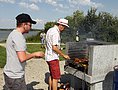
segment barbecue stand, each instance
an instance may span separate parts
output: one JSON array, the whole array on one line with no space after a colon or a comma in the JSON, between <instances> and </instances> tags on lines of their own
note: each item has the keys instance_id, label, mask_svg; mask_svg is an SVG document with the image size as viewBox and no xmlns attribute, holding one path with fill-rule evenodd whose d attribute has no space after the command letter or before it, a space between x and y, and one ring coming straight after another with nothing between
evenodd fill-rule
<instances>
[{"instance_id":1,"label":"barbecue stand","mask_svg":"<svg viewBox=\"0 0 118 90\"><path fill-rule=\"evenodd\" d=\"M74 42L70 42L66 43L66 51L68 55L69 55L71 59L70 60L66 60L65 65L65 73L69 74L73 77L70 77L71 80L70 85L70 90L75 90L79 90L79 87L80 87L84 88L82 90L112 90L113 82L113 67L117 65L118 63L118 45L113 44L104 42L97 41L91 40L93 41L88 41ZM82 62L81 64L77 63L75 63L75 58L79 59L80 60L85 59L89 61L83 65L86 67L84 67L82 66ZM81 82L76 80L79 79L80 81L84 81L84 83L79 86L80 84L76 84ZM75 87L78 87L78 88L75 89ZM85 89L85 87L86 87L88 88ZM88 85L85 85L86 84Z\"/></svg>"}]
</instances>

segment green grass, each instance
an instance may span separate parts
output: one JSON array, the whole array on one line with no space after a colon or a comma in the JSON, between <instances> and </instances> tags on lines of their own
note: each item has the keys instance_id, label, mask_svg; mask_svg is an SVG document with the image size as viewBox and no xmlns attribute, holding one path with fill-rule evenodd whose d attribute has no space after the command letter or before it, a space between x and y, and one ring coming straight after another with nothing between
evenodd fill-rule
<instances>
[{"instance_id":1,"label":"green grass","mask_svg":"<svg viewBox=\"0 0 118 90\"><path fill-rule=\"evenodd\" d=\"M41 44L27 44L27 52L31 53L39 51L43 51L45 54L45 48L41 48Z\"/></svg>"},{"instance_id":2,"label":"green grass","mask_svg":"<svg viewBox=\"0 0 118 90\"><path fill-rule=\"evenodd\" d=\"M45 49L43 47L42 49L40 44L27 44L27 50L30 54L31 53L39 51L43 51L44 53Z\"/></svg>"},{"instance_id":3,"label":"green grass","mask_svg":"<svg viewBox=\"0 0 118 90\"><path fill-rule=\"evenodd\" d=\"M27 50L30 54L31 53L38 51L42 51L45 52L45 49L40 47L42 46L39 44L27 44ZM60 56L59 55L60 61L64 60L64 58ZM61 51L63 52L64 53L65 53L65 49ZM63 46L60 47L65 48L64 44Z\"/></svg>"},{"instance_id":4,"label":"green grass","mask_svg":"<svg viewBox=\"0 0 118 90\"><path fill-rule=\"evenodd\" d=\"M6 62L6 51L5 47L0 46L0 68L3 68Z\"/></svg>"},{"instance_id":5,"label":"green grass","mask_svg":"<svg viewBox=\"0 0 118 90\"><path fill-rule=\"evenodd\" d=\"M0 68L3 68L6 63L6 51L5 47L0 46ZM27 47L27 51L30 53L38 51L45 51L45 49L41 48L41 45L37 44L28 44Z\"/></svg>"},{"instance_id":6,"label":"green grass","mask_svg":"<svg viewBox=\"0 0 118 90\"><path fill-rule=\"evenodd\" d=\"M41 51L45 52L45 49L40 47L42 46L39 44L27 44L27 50L29 53L38 52L36 51ZM5 47L0 46L0 68L3 68L6 63L6 51ZM64 58L60 56L59 59L60 57L60 61L64 60ZM65 50L66 49L62 50L65 54ZM66 46L60 46L64 48Z\"/></svg>"},{"instance_id":7,"label":"green grass","mask_svg":"<svg viewBox=\"0 0 118 90\"><path fill-rule=\"evenodd\" d=\"M65 45L61 45L61 48L63 48L62 51L65 55ZM64 60L66 59L61 56L59 56L60 61Z\"/></svg>"}]
</instances>

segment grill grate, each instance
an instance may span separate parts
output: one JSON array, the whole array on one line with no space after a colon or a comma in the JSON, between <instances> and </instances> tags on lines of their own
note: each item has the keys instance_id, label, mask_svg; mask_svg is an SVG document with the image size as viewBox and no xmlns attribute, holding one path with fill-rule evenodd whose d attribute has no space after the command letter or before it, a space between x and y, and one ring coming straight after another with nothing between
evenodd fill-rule
<instances>
[{"instance_id":1,"label":"grill grate","mask_svg":"<svg viewBox=\"0 0 118 90\"><path fill-rule=\"evenodd\" d=\"M87 41L75 42L68 42L66 45L66 51L68 55L69 55L71 59L66 61L66 65L68 65L75 68L80 70L81 71L88 68L88 64L89 60L88 62L89 58L89 46L94 45L102 45L109 44L107 42L103 42L92 40L91 41Z\"/></svg>"}]
</instances>

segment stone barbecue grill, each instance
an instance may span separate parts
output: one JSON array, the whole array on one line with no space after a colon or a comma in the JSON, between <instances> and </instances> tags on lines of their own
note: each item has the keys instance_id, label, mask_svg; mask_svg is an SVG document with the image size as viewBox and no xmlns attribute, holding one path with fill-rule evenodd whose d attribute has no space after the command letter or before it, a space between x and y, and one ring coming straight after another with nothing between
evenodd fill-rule
<instances>
[{"instance_id":1,"label":"stone barbecue grill","mask_svg":"<svg viewBox=\"0 0 118 90\"><path fill-rule=\"evenodd\" d=\"M89 84L89 88L85 90L112 90L113 80L112 82L113 75L112 75L107 78L111 79L109 84L108 79L105 83L105 78L109 75L109 73L113 72L113 67L118 64L118 45L112 44L107 43L109 42L103 42L92 40L88 40L90 41L71 42L68 42L66 45L66 51L68 55L69 55L71 59L70 60L66 60L65 65L65 72L73 76L74 77L78 78ZM72 80L71 85L71 90L79 90L79 86L78 84L78 89L76 89L73 87L77 85L75 83L76 81L71 78Z\"/></svg>"}]
</instances>

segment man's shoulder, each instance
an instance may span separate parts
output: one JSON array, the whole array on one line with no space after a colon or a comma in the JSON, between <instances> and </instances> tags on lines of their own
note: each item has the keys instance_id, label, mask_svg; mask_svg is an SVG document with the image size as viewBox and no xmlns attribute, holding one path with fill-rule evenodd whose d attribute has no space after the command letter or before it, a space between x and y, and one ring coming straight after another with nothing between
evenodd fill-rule
<instances>
[{"instance_id":1,"label":"man's shoulder","mask_svg":"<svg viewBox=\"0 0 118 90\"><path fill-rule=\"evenodd\" d=\"M17 30L13 30L9 35L8 38L10 38L14 40L17 39L24 39L24 35L23 37L22 33L18 32Z\"/></svg>"},{"instance_id":2,"label":"man's shoulder","mask_svg":"<svg viewBox=\"0 0 118 90\"><path fill-rule=\"evenodd\" d=\"M15 31L17 30L15 30L11 31L12 32L8 35L11 36L12 36L12 37L16 35L17 34L19 34Z\"/></svg>"},{"instance_id":3,"label":"man's shoulder","mask_svg":"<svg viewBox=\"0 0 118 90\"><path fill-rule=\"evenodd\" d=\"M55 27L53 27L49 29L48 32L51 33L58 33L57 30L57 28Z\"/></svg>"},{"instance_id":4,"label":"man's shoulder","mask_svg":"<svg viewBox=\"0 0 118 90\"><path fill-rule=\"evenodd\" d=\"M59 33L55 30L48 30L50 31L46 34L49 35L54 35Z\"/></svg>"},{"instance_id":5,"label":"man's shoulder","mask_svg":"<svg viewBox=\"0 0 118 90\"><path fill-rule=\"evenodd\" d=\"M48 29L51 30L55 29L55 27L51 27L51 28Z\"/></svg>"}]
</instances>

